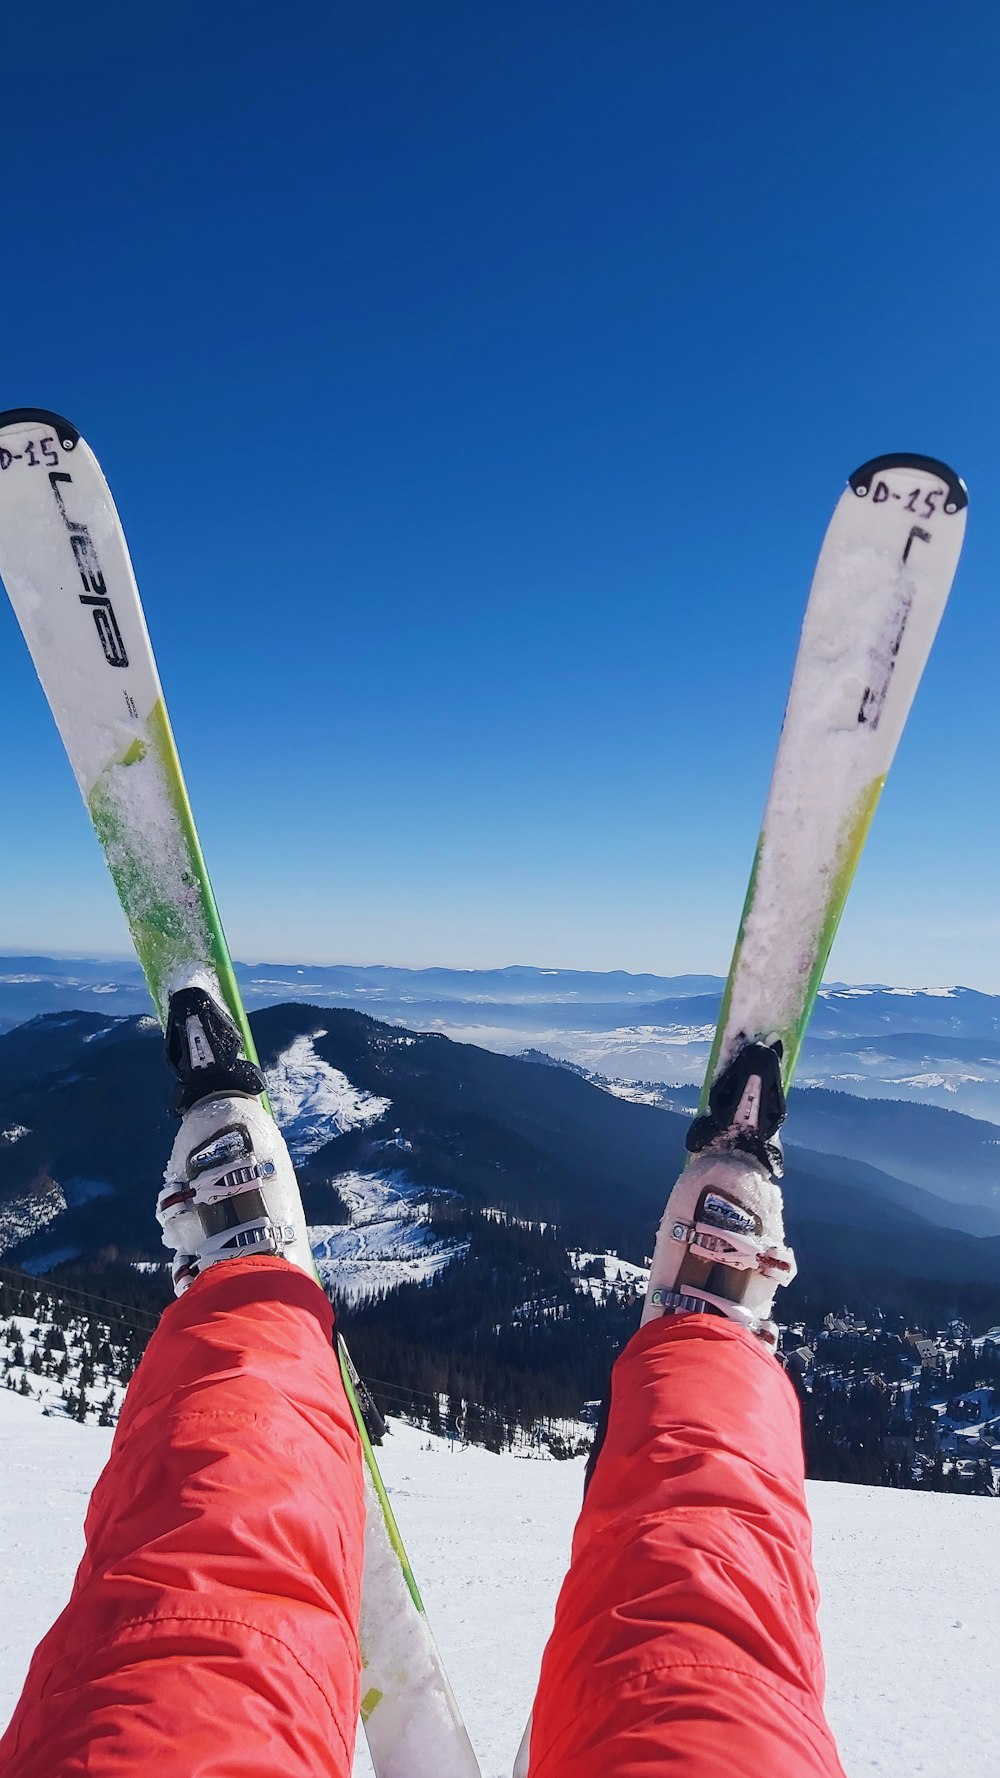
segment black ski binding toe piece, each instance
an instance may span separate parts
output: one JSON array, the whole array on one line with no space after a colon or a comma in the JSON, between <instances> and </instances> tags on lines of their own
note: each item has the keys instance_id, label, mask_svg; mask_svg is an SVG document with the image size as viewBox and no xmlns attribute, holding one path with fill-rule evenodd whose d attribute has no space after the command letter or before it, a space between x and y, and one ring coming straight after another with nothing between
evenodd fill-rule
<instances>
[{"instance_id":1,"label":"black ski binding toe piece","mask_svg":"<svg viewBox=\"0 0 1000 1778\"><path fill-rule=\"evenodd\" d=\"M234 1093L259 1097L267 1088L261 1071L242 1054L242 1037L235 1023L205 990L193 987L179 991L170 997L165 1044L167 1062L179 1080L171 1098L170 1111L180 1117L201 1099L213 1095Z\"/></svg>"},{"instance_id":2,"label":"black ski binding toe piece","mask_svg":"<svg viewBox=\"0 0 1000 1778\"><path fill-rule=\"evenodd\" d=\"M686 1148L696 1154L714 1146L752 1154L777 1178L782 1177L783 1155L777 1132L786 1115L786 1103L781 1078L782 1042L777 1039L771 1046L756 1041L744 1043L713 1083L709 1095L708 1111L694 1120L686 1136Z\"/></svg>"}]
</instances>

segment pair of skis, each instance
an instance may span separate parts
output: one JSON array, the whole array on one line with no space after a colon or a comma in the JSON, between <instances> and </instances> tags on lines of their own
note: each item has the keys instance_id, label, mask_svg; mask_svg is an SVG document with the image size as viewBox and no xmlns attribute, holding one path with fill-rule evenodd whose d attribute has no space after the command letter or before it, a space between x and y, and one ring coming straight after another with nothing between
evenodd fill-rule
<instances>
[{"instance_id":1,"label":"pair of skis","mask_svg":"<svg viewBox=\"0 0 1000 1778\"><path fill-rule=\"evenodd\" d=\"M834 513L814 578L764 820L700 1109L709 1110L709 1089L746 1043L782 1041L782 1085L786 1091L861 850L948 595L961 548L967 499L962 483L937 460L904 454L876 459L854 474ZM73 425L42 409L0 413L0 570L110 868L158 1014L164 1019L170 994L196 980L208 985L229 1007L253 1061L254 1047L191 811L120 521L99 465ZM476 1759L441 1663L358 1407L349 1357L341 1344L341 1367L365 1451L368 1514L360 1638L363 1664L362 1715L377 1778L478 1778Z\"/></svg>"}]
</instances>

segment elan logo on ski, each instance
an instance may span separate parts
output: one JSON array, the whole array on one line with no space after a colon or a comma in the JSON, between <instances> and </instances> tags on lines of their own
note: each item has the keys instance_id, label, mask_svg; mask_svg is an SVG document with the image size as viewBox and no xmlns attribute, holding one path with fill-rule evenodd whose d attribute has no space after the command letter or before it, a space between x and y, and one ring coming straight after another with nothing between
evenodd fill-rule
<instances>
[{"instance_id":1,"label":"elan logo on ski","mask_svg":"<svg viewBox=\"0 0 1000 1778\"><path fill-rule=\"evenodd\" d=\"M70 518L59 483L72 485L72 475L61 471L51 471L48 478L65 525L70 535L71 544L84 589L79 596L81 604L91 607L97 631L106 660L111 667L121 668L128 667L128 657L106 585L95 546L86 525Z\"/></svg>"}]
</instances>

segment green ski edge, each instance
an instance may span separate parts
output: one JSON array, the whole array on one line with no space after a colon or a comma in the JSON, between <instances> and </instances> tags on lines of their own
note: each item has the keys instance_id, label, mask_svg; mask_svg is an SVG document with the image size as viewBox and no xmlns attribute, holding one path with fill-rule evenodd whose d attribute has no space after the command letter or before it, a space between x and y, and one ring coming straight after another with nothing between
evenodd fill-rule
<instances>
[{"instance_id":1,"label":"green ski edge","mask_svg":"<svg viewBox=\"0 0 1000 1778\"><path fill-rule=\"evenodd\" d=\"M746 1039L765 1041L779 1036L783 1044L782 1081L786 1091L790 1087L806 1031L833 942L887 775L881 774L862 791L852 813L845 822L835 865L831 875L830 890L820 918L812 966L803 983L798 1006L788 1010L786 1026L765 1032L746 1032ZM759 838L730 969L725 988L698 1109L700 1114L707 1110L710 1090L714 1083L728 1024L733 991L737 977L748 920L754 905L758 867L766 837L763 831Z\"/></svg>"},{"instance_id":2,"label":"green ski edge","mask_svg":"<svg viewBox=\"0 0 1000 1778\"><path fill-rule=\"evenodd\" d=\"M137 736L122 755L105 769L86 801L126 915L136 950L161 1023L165 1024L172 978L199 966L214 971L228 1007L241 1032L248 1059L260 1064L235 974L197 831L164 701L160 697L147 719L145 740ZM338 1355L346 1392L393 1550L397 1555L410 1596L422 1616L424 1608L376 1460L352 1380L352 1365L343 1339L338 1335ZM143 811L162 805L165 797L176 821L152 828Z\"/></svg>"},{"instance_id":3,"label":"green ski edge","mask_svg":"<svg viewBox=\"0 0 1000 1778\"><path fill-rule=\"evenodd\" d=\"M198 965L214 970L231 1015L237 1022L250 1060L257 1058L198 836L165 704L161 696L146 719L146 739L136 738L123 755L106 768L86 800L110 868L160 1021L165 1023L172 980L182 971ZM144 813L166 799L176 823L152 826Z\"/></svg>"},{"instance_id":4,"label":"green ski edge","mask_svg":"<svg viewBox=\"0 0 1000 1778\"><path fill-rule=\"evenodd\" d=\"M391 1545L400 1563L409 1593L418 1612L424 1617L425 1610L375 1457L374 1452L354 1385L354 1367L342 1336L337 1335L338 1355L346 1393L357 1425L373 1485L382 1510Z\"/></svg>"}]
</instances>

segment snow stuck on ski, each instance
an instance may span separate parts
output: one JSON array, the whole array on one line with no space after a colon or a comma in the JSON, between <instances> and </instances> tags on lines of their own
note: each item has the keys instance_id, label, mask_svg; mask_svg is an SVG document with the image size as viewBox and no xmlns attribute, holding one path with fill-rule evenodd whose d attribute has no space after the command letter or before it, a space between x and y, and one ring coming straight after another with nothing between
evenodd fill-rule
<instances>
[{"instance_id":1,"label":"snow stuck on ski","mask_svg":"<svg viewBox=\"0 0 1000 1778\"><path fill-rule=\"evenodd\" d=\"M926 662L954 577L965 529L965 497L949 511L955 477L929 460L902 457L867 477L858 470L835 510L815 571L748 896L708 1076L709 1085L745 1040L781 1038L785 1046L784 1079L791 1078L804 1029L870 822Z\"/></svg>"},{"instance_id":2,"label":"snow stuck on ski","mask_svg":"<svg viewBox=\"0 0 1000 1778\"><path fill-rule=\"evenodd\" d=\"M11 461L0 478L0 569L115 883L157 1012L164 1021L170 994L183 985L200 985L229 1006L252 1062L256 1053L199 842L122 527L102 470L76 429L57 416L32 409L0 415L0 446ZM449 1778L478 1778L478 1766L430 1631L361 1416L351 1400L365 1452L368 1522L362 1604L363 1718L378 1778L409 1778L433 1770Z\"/></svg>"}]
</instances>

